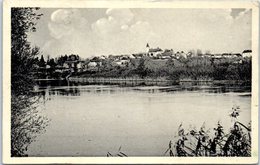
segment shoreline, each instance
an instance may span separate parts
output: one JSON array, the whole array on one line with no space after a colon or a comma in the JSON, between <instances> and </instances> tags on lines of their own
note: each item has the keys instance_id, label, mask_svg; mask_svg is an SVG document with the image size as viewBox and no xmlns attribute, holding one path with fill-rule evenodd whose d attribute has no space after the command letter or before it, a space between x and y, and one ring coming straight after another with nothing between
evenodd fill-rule
<instances>
[{"instance_id":1,"label":"shoreline","mask_svg":"<svg viewBox=\"0 0 260 165\"><path fill-rule=\"evenodd\" d=\"M114 83L119 82L117 83L124 82L142 82L161 83L216 83L231 84L250 83L252 82L249 80L193 80L189 79L175 80L171 80L164 78L113 78L95 77L96 78L92 77L87 78L85 77L70 77L69 79L68 77L68 81L75 82L79 82L102 83Z\"/></svg>"},{"instance_id":2,"label":"shoreline","mask_svg":"<svg viewBox=\"0 0 260 165\"><path fill-rule=\"evenodd\" d=\"M200 82L217 83L251 83L251 80L202 80L183 79L179 80L171 80L164 78L116 78L98 77L87 77L89 78L83 77L70 77L67 79L64 78L60 79L35 79L35 81L62 81L81 82L104 82L136 82L176 82L176 83L183 82Z\"/></svg>"}]
</instances>

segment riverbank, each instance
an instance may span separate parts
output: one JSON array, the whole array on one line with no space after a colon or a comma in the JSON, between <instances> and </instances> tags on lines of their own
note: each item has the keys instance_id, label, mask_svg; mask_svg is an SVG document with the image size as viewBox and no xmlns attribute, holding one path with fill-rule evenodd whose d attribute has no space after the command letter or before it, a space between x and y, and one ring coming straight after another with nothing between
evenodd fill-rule
<instances>
[{"instance_id":1,"label":"riverbank","mask_svg":"<svg viewBox=\"0 0 260 165\"><path fill-rule=\"evenodd\" d=\"M203 83L210 84L246 84L251 85L251 81L239 80L219 80L203 79L197 80L187 79L173 80L169 80L164 77L156 78L139 78L135 77L121 78L115 78L97 77L71 77L67 79L69 80L67 81L74 82L79 82L98 83L140 83L145 82L143 83L153 84L160 83L165 84L169 83L171 84L190 83L205 84Z\"/></svg>"}]
</instances>

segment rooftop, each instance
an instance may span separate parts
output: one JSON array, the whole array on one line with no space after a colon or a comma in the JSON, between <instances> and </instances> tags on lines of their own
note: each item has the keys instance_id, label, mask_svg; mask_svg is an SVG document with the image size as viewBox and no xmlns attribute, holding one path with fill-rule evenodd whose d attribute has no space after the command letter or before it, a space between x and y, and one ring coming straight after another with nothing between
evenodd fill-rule
<instances>
[{"instance_id":1,"label":"rooftop","mask_svg":"<svg viewBox=\"0 0 260 165\"><path fill-rule=\"evenodd\" d=\"M148 50L150 51L148 52L155 52L162 51L162 49L160 48L152 48Z\"/></svg>"}]
</instances>

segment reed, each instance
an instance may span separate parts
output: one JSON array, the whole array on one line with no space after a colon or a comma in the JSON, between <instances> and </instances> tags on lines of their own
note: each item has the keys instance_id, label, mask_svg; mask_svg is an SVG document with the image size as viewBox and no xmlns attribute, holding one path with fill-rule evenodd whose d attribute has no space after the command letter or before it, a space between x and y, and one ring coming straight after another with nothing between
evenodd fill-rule
<instances>
[{"instance_id":1,"label":"reed","mask_svg":"<svg viewBox=\"0 0 260 165\"><path fill-rule=\"evenodd\" d=\"M247 126L237 120L240 113L240 107L233 107L232 112L229 116L231 116L232 124L229 132L224 132L223 126L218 121L216 128L213 128L214 136L209 136L210 130L205 130L205 122L201 127L199 131L193 129L186 131L182 126L182 124L179 125L177 136L173 137L175 138L169 142L168 148L165 152L164 155L172 156L177 157L202 157L200 156L209 157L213 157L218 156L227 157L232 156L247 157L251 156L251 122Z\"/></svg>"}]
</instances>

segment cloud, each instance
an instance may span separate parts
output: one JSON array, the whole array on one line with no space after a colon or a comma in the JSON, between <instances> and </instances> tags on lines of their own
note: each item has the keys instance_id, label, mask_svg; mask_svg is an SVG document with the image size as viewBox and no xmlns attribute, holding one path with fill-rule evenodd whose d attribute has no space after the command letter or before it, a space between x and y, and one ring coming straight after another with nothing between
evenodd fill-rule
<instances>
[{"instance_id":1,"label":"cloud","mask_svg":"<svg viewBox=\"0 0 260 165\"><path fill-rule=\"evenodd\" d=\"M80 29L85 27L88 23L86 19L81 15L79 10L77 9L58 9L51 14L51 20L48 24L48 27L50 31L50 35L53 37L57 39L59 39L66 35L71 35L76 29Z\"/></svg>"},{"instance_id":2,"label":"cloud","mask_svg":"<svg viewBox=\"0 0 260 165\"><path fill-rule=\"evenodd\" d=\"M77 9L58 9L52 13L48 26L49 32L53 39L46 42L43 48L44 52L53 56L57 56L61 54L65 54L74 53L79 54L83 57L88 57L94 55L107 54L124 53L128 53L135 52L137 47L141 51L148 39L154 36L152 30L149 26L149 22L133 21L134 15L130 9L107 9L105 13L105 17L101 18L97 20L90 25L82 13ZM141 46L136 44L139 44L142 43ZM117 48L114 46L119 46Z\"/></svg>"},{"instance_id":3,"label":"cloud","mask_svg":"<svg viewBox=\"0 0 260 165\"><path fill-rule=\"evenodd\" d=\"M126 24L128 23L133 19L134 15L131 11L130 9L117 9L109 8L111 9L107 9L106 13L109 17L110 19L111 17L117 20L119 24Z\"/></svg>"},{"instance_id":4,"label":"cloud","mask_svg":"<svg viewBox=\"0 0 260 165\"><path fill-rule=\"evenodd\" d=\"M97 35L103 35L120 32L122 30L126 30L128 27L128 25L132 20L134 16L134 14L129 10L131 9L107 9L106 13L107 17L101 18L94 23L93 22L92 27L93 31L97 33Z\"/></svg>"},{"instance_id":5,"label":"cloud","mask_svg":"<svg viewBox=\"0 0 260 165\"><path fill-rule=\"evenodd\" d=\"M58 9L52 13L48 21L48 32L51 38L45 42L43 48L44 53L54 57L63 54L75 53L85 58L95 55L122 54L133 53L145 51L145 46L148 42L151 47L172 48L177 51L182 50L198 49L209 50L213 52L223 52L228 51L239 52L245 49L249 49L251 45L251 10L245 9L241 10L227 9L140 9L124 9L108 9L102 14L96 8L95 13L99 16L92 20L88 20L91 16L88 12L84 12L85 9Z\"/></svg>"},{"instance_id":6,"label":"cloud","mask_svg":"<svg viewBox=\"0 0 260 165\"><path fill-rule=\"evenodd\" d=\"M106 13L106 17L101 18L92 24L92 29L95 34L98 38L97 41L98 41L97 45L100 45L98 52L102 54L107 54L115 52L115 48L118 53L133 53L137 51L145 51L145 44L150 41L159 41L159 36L153 30L149 23L150 22L139 20L137 21L133 12L129 9L107 9Z\"/></svg>"},{"instance_id":7,"label":"cloud","mask_svg":"<svg viewBox=\"0 0 260 165\"><path fill-rule=\"evenodd\" d=\"M155 33L160 34L161 38L160 46L164 48L172 48L178 51L182 50L187 51L191 49L195 49L210 50L217 53L230 52L241 52L245 49L250 49L248 39L252 38L250 34L251 23L251 19L245 14L240 13L241 17L241 20L239 15L235 19L231 15L232 9L164 9L163 11L159 9L151 9L145 14L143 19L149 20L149 22L153 27ZM248 11L248 15L252 12Z\"/></svg>"},{"instance_id":8,"label":"cloud","mask_svg":"<svg viewBox=\"0 0 260 165\"><path fill-rule=\"evenodd\" d=\"M75 53L80 54L84 53L84 49L85 45L83 44L90 44L86 40L86 39L89 35L89 24L88 22L81 13L79 9L58 9L51 14L50 20L48 23L48 27L49 33L52 38L51 40L46 41L42 49L44 51L45 55L56 56L64 54L68 54Z\"/></svg>"}]
</instances>

